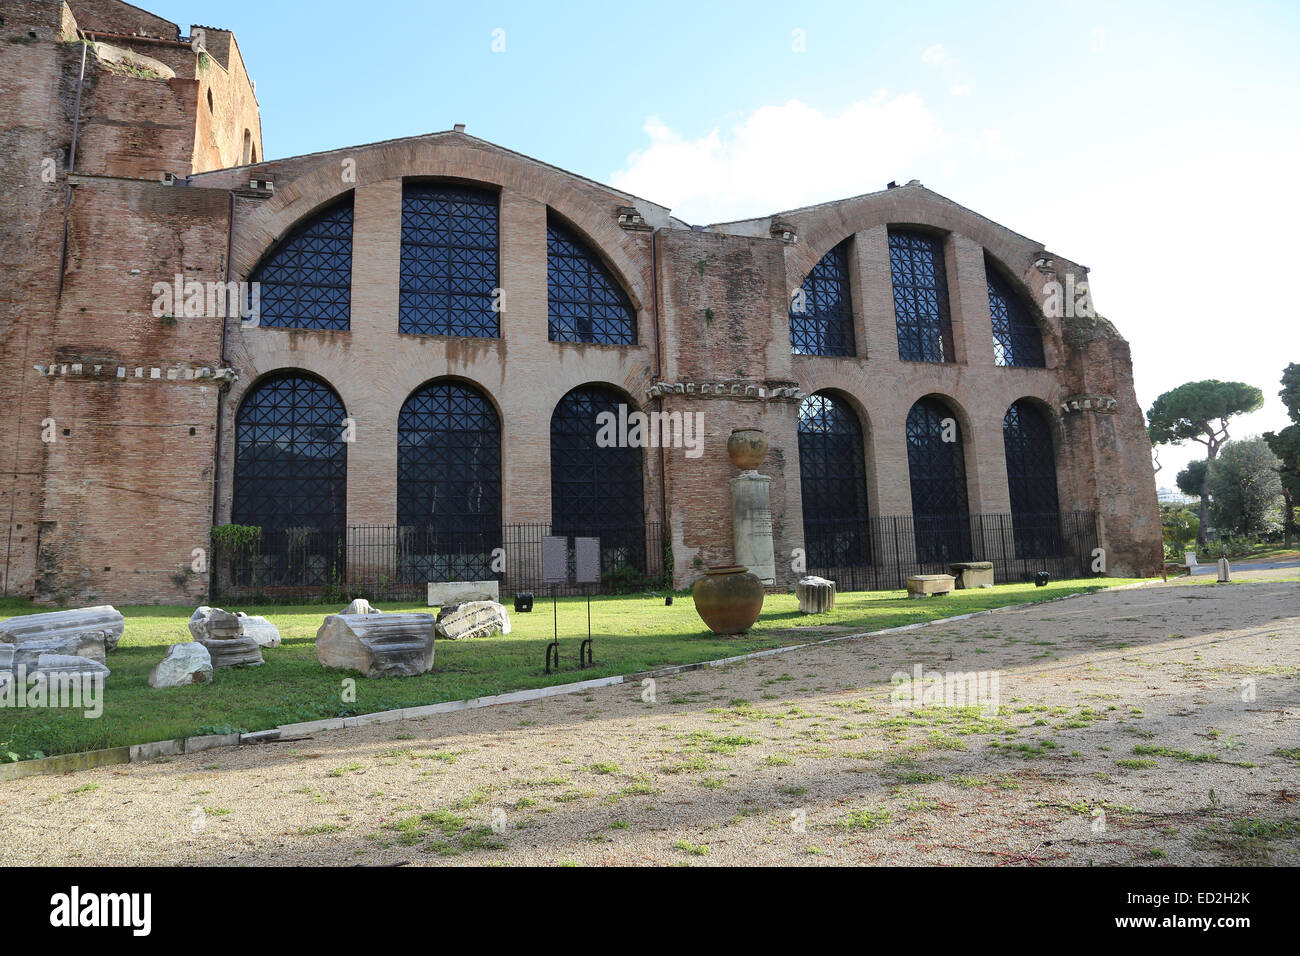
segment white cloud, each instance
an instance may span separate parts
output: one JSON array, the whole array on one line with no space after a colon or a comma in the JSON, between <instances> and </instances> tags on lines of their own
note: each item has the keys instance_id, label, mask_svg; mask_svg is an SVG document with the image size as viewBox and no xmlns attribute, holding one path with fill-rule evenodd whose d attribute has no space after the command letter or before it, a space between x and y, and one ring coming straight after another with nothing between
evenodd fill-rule
<instances>
[{"instance_id":1,"label":"white cloud","mask_svg":"<svg viewBox=\"0 0 1300 956\"><path fill-rule=\"evenodd\" d=\"M941 44L935 44L925 49L922 54L922 58L923 62L934 65L942 64L948 60L949 56L945 46Z\"/></svg>"},{"instance_id":2,"label":"white cloud","mask_svg":"<svg viewBox=\"0 0 1300 956\"><path fill-rule=\"evenodd\" d=\"M953 96L967 96L973 91L970 85L966 83L955 83L951 86L950 91Z\"/></svg>"},{"instance_id":3,"label":"white cloud","mask_svg":"<svg viewBox=\"0 0 1300 956\"><path fill-rule=\"evenodd\" d=\"M650 145L630 155L624 167L611 177L614 186L669 206L685 220L704 223L754 217L804 205L879 190L890 180L905 180L914 176L913 163L942 144L945 138L935 117L917 94L881 95L859 101L838 113L825 113L794 99L782 105L762 107L726 131L716 129L690 140L654 116L644 126Z\"/></svg>"}]
</instances>

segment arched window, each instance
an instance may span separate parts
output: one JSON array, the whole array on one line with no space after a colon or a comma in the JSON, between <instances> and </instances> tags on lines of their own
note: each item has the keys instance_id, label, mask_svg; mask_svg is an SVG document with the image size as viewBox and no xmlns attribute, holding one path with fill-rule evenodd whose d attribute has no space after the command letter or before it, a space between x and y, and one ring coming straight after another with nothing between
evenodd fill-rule
<instances>
[{"instance_id":1,"label":"arched window","mask_svg":"<svg viewBox=\"0 0 1300 956\"><path fill-rule=\"evenodd\" d=\"M808 396L799 407L798 442L805 543L809 568L829 568L870 564L870 549L864 439L859 419L847 402L821 392Z\"/></svg>"},{"instance_id":2,"label":"arched window","mask_svg":"<svg viewBox=\"0 0 1300 956\"><path fill-rule=\"evenodd\" d=\"M909 361L952 362L955 358L942 240L926 233L891 229L888 234L892 284L900 359Z\"/></svg>"},{"instance_id":3,"label":"arched window","mask_svg":"<svg viewBox=\"0 0 1300 956\"><path fill-rule=\"evenodd\" d=\"M1020 400L1008 409L1003 422L1004 448L1014 532L1016 557L1021 558L1060 555L1063 547L1057 488L1055 456L1051 427L1045 414L1031 402Z\"/></svg>"},{"instance_id":4,"label":"arched window","mask_svg":"<svg viewBox=\"0 0 1300 956\"><path fill-rule=\"evenodd\" d=\"M350 293L352 266L353 198L349 193L344 199L312 215L295 226L252 273L251 281L259 283L257 324L264 327L334 330L348 330L350 326Z\"/></svg>"},{"instance_id":5,"label":"arched window","mask_svg":"<svg viewBox=\"0 0 1300 956\"><path fill-rule=\"evenodd\" d=\"M326 383L307 375L287 372L262 381L246 395L236 416L232 523L262 528L251 565L234 556L213 566L225 585L318 587L345 579L347 445L344 439L346 413L341 399Z\"/></svg>"},{"instance_id":6,"label":"arched window","mask_svg":"<svg viewBox=\"0 0 1300 956\"><path fill-rule=\"evenodd\" d=\"M484 580L491 576L491 551L501 543L501 428L498 414L486 397L476 387L445 380L426 384L411 394L400 410L398 422L397 505L403 576L415 581L454 580L458 577Z\"/></svg>"},{"instance_id":7,"label":"arched window","mask_svg":"<svg viewBox=\"0 0 1300 956\"><path fill-rule=\"evenodd\" d=\"M548 337L550 341L610 344L636 344L636 315L627 297L609 271L586 242L553 215L548 215L547 228L548 278Z\"/></svg>"},{"instance_id":8,"label":"arched window","mask_svg":"<svg viewBox=\"0 0 1300 956\"><path fill-rule=\"evenodd\" d=\"M960 426L951 410L936 397L926 397L915 403L908 414L906 427L911 494L918 562L933 563L969 560L971 556L969 519L963 444Z\"/></svg>"},{"instance_id":9,"label":"arched window","mask_svg":"<svg viewBox=\"0 0 1300 956\"><path fill-rule=\"evenodd\" d=\"M995 365L1003 366L1045 367L1045 360L1041 334L1037 324L1011 285L994 271L992 266L986 266L988 293L994 343Z\"/></svg>"},{"instance_id":10,"label":"arched window","mask_svg":"<svg viewBox=\"0 0 1300 956\"><path fill-rule=\"evenodd\" d=\"M245 128L243 135L242 165L248 165L252 160L253 153L251 131Z\"/></svg>"},{"instance_id":11,"label":"arched window","mask_svg":"<svg viewBox=\"0 0 1300 956\"><path fill-rule=\"evenodd\" d=\"M552 534L601 537L602 565L606 571L625 563L644 571L646 566L642 449L601 440L601 413L611 413L619 421L620 405L630 414L626 398L612 389L599 386L582 386L567 393L556 406L551 419L551 468Z\"/></svg>"},{"instance_id":12,"label":"arched window","mask_svg":"<svg viewBox=\"0 0 1300 956\"><path fill-rule=\"evenodd\" d=\"M496 192L467 186L436 183L407 183L403 189L402 235L399 302L399 328L402 333L489 337L499 336L498 290L499 201Z\"/></svg>"},{"instance_id":13,"label":"arched window","mask_svg":"<svg viewBox=\"0 0 1300 956\"><path fill-rule=\"evenodd\" d=\"M793 297L789 316L791 347L794 354L833 356L852 356L856 353L849 275L848 239L825 254L804 280L798 293Z\"/></svg>"}]
</instances>

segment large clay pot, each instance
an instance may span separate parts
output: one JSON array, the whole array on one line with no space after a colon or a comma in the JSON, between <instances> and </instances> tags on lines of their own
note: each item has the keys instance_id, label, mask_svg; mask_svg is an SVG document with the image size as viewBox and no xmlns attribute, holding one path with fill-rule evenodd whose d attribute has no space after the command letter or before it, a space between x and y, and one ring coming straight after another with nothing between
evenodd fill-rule
<instances>
[{"instance_id":1,"label":"large clay pot","mask_svg":"<svg viewBox=\"0 0 1300 956\"><path fill-rule=\"evenodd\" d=\"M697 612L709 628L715 633L723 635L743 633L755 623L761 611L764 599L764 588L761 580L744 566L710 568L693 586L692 594Z\"/></svg>"},{"instance_id":2,"label":"large clay pot","mask_svg":"<svg viewBox=\"0 0 1300 956\"><path fill-rule=\"evenodd\" d=\"M755 428L740 428L732 430L727 443L728 453L734 465L743 471L756 470L765 460L768 450L768 441L763 431Z\"/></svg>"}]
</instances>

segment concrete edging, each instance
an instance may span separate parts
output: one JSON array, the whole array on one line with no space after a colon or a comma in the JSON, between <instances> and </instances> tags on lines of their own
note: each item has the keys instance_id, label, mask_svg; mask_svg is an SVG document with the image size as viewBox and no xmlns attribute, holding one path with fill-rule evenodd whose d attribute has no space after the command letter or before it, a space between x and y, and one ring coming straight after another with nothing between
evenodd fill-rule
<instances>
[{"instance_id":1,"label":"concrete edging","mask_svg":"<svg viewBox=\"0 0 1300 956\"><path fill-rule=\"evenodd\" d=\"M0 764L0 783L30 776L72 772L117 764L142 762L169 756L177 756L219 747L249 745L315 733L432 716L461 711L568 695L596 688L676 675L706 668L715 668L830 644L963 621L982 616L1107 592L1147 587L1165 582L1152 580L1105 588L1097 592L1079 592L1043 600L1002 606L944 618L779 647L718 659L665 667L634 673L479 697L345 717L295 723L261 731L189 737Z\"/></svg>"}]
</instances>

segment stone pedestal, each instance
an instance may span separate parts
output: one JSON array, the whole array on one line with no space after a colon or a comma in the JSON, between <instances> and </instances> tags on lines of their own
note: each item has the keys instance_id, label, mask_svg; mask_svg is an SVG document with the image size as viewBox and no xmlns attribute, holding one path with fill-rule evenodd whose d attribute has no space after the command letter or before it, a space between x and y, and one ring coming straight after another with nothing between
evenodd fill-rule
<instances>
[{"instance_id":1,"label":"stone pedestal","mask_svg":"<svg viewBox=\"0 0 1300 956\"><path fill-rule=\"evenodd\" d=\"M954 589L955 583L954 576L947 574L921 574L908 576L907 581L907 589L909 598L915 599L946 595Z\"/></svg>"},{"instance_id":2,"label":"stone pedestal","mask_svg":"<svg viewBox=\"0 0 1300 956\"><path fill-rule=\"evenodd\" d=\"M957 589L985 588L994 588L994 566L992 561L972 561L949 564L949 572L955 579L955 585Z\"/></svg>"},{"instance_id":3,"label":"stone pedestal","mask_svg":"<svg viewBox=\"0 0 1300 956\"><path fill-rule=\"evenodd\" d=\"M816 576L804 576L795 587L800 612L804 614L817 614L829 612L834 609L835 599L835 582Z\"/></svg>"},{"instance_id":4,"label":"stone pedestal","mask_svg":"<svg viewBox=\"0 0 1300 956\"><path fill-rule=\"evenodd\" d=\"M434 657L435 616L429 614L411 613L385 613L377 614L328 615L316 635L316 647L319 661L324 667L357 670L372 678L419 675L431 669Z\"/></svg>"},{"instance_id":5,"label":"stone pedestal","mask_svg":"<svg viewBox=\"0 0 1300 956\"><path fill-rule=\"evenodd\" d=\"M733 507L733 542L736 565L748 567L767 587L775 583L775 568L770 490L772 479L751 470L729 480Z\"/></svg>"}]
</instances>

